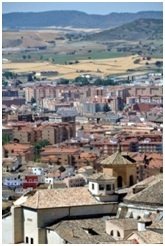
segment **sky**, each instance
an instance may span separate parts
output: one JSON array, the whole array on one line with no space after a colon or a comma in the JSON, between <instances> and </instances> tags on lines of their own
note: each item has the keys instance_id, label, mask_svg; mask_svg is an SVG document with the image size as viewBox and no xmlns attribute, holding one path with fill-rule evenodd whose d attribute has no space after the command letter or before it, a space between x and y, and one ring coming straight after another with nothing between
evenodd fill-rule
<instances>
[{"instance_id":1,"label":"sky","mask_svg":"<svg viewBox=\"0 0 165 246\"><path fill-rule=\"evenodd\" d=\"M111 1L105 2L84 2L54 2L56 1L50 2L41 2L43 1L35 2L8 2L4 1L6 2L2 2L2 13L21 12L40 12L52 10L76 10L80 11L85 12L88 14L101 14L103 15L108 14L112 12L130 12L134 13L140 11L146 11L150 10L159 11L163 11L163 4L160 0L160 2L145 1L147 2L128 2L130 1L124 2L109 2Z\"/></svg>"}]
</instances>

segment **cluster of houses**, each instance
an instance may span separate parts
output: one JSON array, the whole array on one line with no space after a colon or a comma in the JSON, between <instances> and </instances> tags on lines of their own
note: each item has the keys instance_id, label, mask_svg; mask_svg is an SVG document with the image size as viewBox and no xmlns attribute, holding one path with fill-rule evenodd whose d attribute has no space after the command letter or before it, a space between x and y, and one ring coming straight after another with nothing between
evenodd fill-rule
<instances>
[{"instance_id":1,"label":"cluster of houses","mask_svg":"<svg viewBox=\"0 0 165 246\"><path fill-rule=\"evenodd\" d=\"M13 83L2 91L2 136L3 140L2 153L2 199L3 203L2 236L3 244L103 244L138 244L163 243L163 145L162 141L163 117L162 85L152 81L158 81L154 75L149 76L151 83L147 87L136 83L132 85L116 86L90 86L60 85L51 83L25 84L17 85Z\"/></svg>"}]
</instances>

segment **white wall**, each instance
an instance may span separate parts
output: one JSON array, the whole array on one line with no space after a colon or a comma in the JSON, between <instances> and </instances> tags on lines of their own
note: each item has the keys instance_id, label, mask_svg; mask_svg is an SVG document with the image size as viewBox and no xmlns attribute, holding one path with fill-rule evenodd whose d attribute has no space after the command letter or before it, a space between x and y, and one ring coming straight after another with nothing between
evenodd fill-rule
<instances>
[{"instance_id":1,"label":"white wall","mask_svg":"<svg viewBox=\"0 0 165 246\"><path fill-rule=\"evenodd\" d=\"M78 207L74 207L70 208L70 216L87 215L88 215L105 214L117 212L117 208L118 204L116 203L111 203L107 204L100 204Z\"/></svg>"},{"instance_id":2,"label":"white wall","mask_svg":"<svg viewBox=\"0 0 165 246\"><path fill-rule=\"evenodd\" d=\"M25 224L24 231L24 237L34 238L34 244L38 244L41 239L39 241L39 235L38 228L42 228L47 226L56 222L57 219L59 219L63 218L67 216L73 216L90 215L115 213L117 212L118 203L110 203L108 204L100 204L84 206L70 207L72 208L66 207L61 208L45 209L39 209L38 212L38 216L36 211L30 210L24 208L24 220ZM53 237L54 238L51 233L49 240L55 240L51 238ZM44 238L42 234L42 240L44 243L44 240L46 241L46 237L45 239Z\"/></svg>"},{"instance_id":3,"label":"white wall","mask_svg":"<svg viewBox=\"0 0 165 246\"><path fill-rule=\"evenodd\" d=\"M2 244L11 244L15 243L13 241L13 236L14 232L13 227L13 216L11 215L7 217L2 219Z\"/></svg>"},{"instance_id":4,"label":"white wall","mask_svg":"<svg viewBox=\"0 0 165 246\"><path fill-rule=\"evenodd\" d=\"M53 184L53 178L49 177L51 178L48 177L47 179L45 176L45 183L52 184Z\"/></svg>"},{"instance_id":5,"label":"white wall","mask_svg":"<svg viewBox=\"0 0 165 246\"><path fill-rule=\"evenodd\" d=\"M26 242L26 237L28 237L30 241L30 238L33 238L34 240L34 244L38 244L38 227L37 223L38 225L37 213L35 211L28 209L23 209L24 219L24 242ZM30 242L29 243L30 245Z\"/></svg>"},{"instance_id":6,"label":"white wall","mask_svg":"<svg viewBox=\"0 0 165 246\"><path fill-rule=\"evenodd\" d=\"M43 168L34 167L33 169L32 167L32 171L34 175L44 175L44 171Z\"/></svg>"},{"instance_id":7,"label":"white wall","mask_svg":"<svg viewBox=\"0 0 165 246\"><path fill-rule=\"evenodd\" d=\"M144 216L145 216L152 213L156 213L158 211L156 210L163 211L163 208L161 207L154 207L142 205L138 205L134 204L135 205L129 204L124 203L120 205L119 209L123 207L128 207L128 209L127 213L125 217L128 218L131 216L136 219L139 217L144 218Z\"/></svg>"},{"instance_id":8,"label":"white wall","mask_svg":"<svg viewBox=\"0 0 165 246\"><path fill-rule=\"evenodd\" d=\"M55 220L65 217L69 215L69 208L66 207L62 208L58 207L60 208L44 209L42 209L38 210L38 227L44 227L54 222L55 222Z\"/></svg>"},{"instance_id":9,"label":"white wall","mask_svg":"<svg viewBox=\"0 0 165 246\"><path fill-rule=\"evenodd\" d=\"M92 194L96 195L105 194L112 194L114 193L113 186L114 183L108 182L110 181L104 182L99 182L89 181L89 190ZM104 190L99 190L99 184L102 185L104 185ZM111 190L106 190L106 185L111 185ZM94 189L92 189L92 184L94 185Z\"/></svg>"},{"instance_id":10,"label":"white wall","mask_svg":"<svg viewBox=\"0 0 165 246\"><path fill-rule=\"evenodd\" d=\"M55 231L47 230L47 244L65 244L65 240L62 239Z\"/></svg>"}]
</instances>

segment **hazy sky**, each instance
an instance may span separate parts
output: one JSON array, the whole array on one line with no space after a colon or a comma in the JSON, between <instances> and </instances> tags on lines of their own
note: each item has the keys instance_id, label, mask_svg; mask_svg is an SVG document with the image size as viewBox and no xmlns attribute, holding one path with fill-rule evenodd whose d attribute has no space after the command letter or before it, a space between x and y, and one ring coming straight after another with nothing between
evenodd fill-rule
<instances>
[{"instance_id":1,"label":"hazy sky","mask_svg":"<svg viewBox=\"0 0 165 246\"><path fill-rule=\"evenodd\" d=\"M53 10L77 10L85 12L89 14L108 14L112 12L134 12L152 10L159 11L163 11L163 3L161 2L127 2L94 2L56 2L52 1L54 2L3 2L2 5L2 13L19 12L39 12Z\"/></svg>"}]
</instances>

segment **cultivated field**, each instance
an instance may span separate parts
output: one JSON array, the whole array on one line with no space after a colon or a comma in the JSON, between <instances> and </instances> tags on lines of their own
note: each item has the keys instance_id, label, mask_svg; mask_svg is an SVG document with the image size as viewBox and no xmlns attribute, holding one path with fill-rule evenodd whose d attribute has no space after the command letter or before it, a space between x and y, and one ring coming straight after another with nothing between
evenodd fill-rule
<instances>
[{"instance_id":1,"label":"cultivated field","mask_svg":"<svg viewBox=\"0 0 165 246\"><path fill-rule=\"evenodd\" d=\"M25 63L27 62L15 63L9 62L2 65L2 67L5 71L6 69L16 73L29 72L38 72L38 73L42 71L56 71L59 73L58 76L54 77L50 77L51 79L60 78L74 79L80 75L85 74L92 74L100 76L112 75L115 74L119 75L127 72L128 69L138 69L143 68L143 71L137 72L139 71L134 71L130 74L146 73L148 68L154 65L157 60L156 58L152 58L149 62L149 65L145 65L146 61L142 57L138 56L130 56L128 57L124 57L107 59L89 60L83 60L76 64L68 65L53 64L50 62L43 62ZM134 59L140 59L140 63L138 64L134 64ZM160 61L163 59L159 59Z\"/></svg>"}]
</instances>

